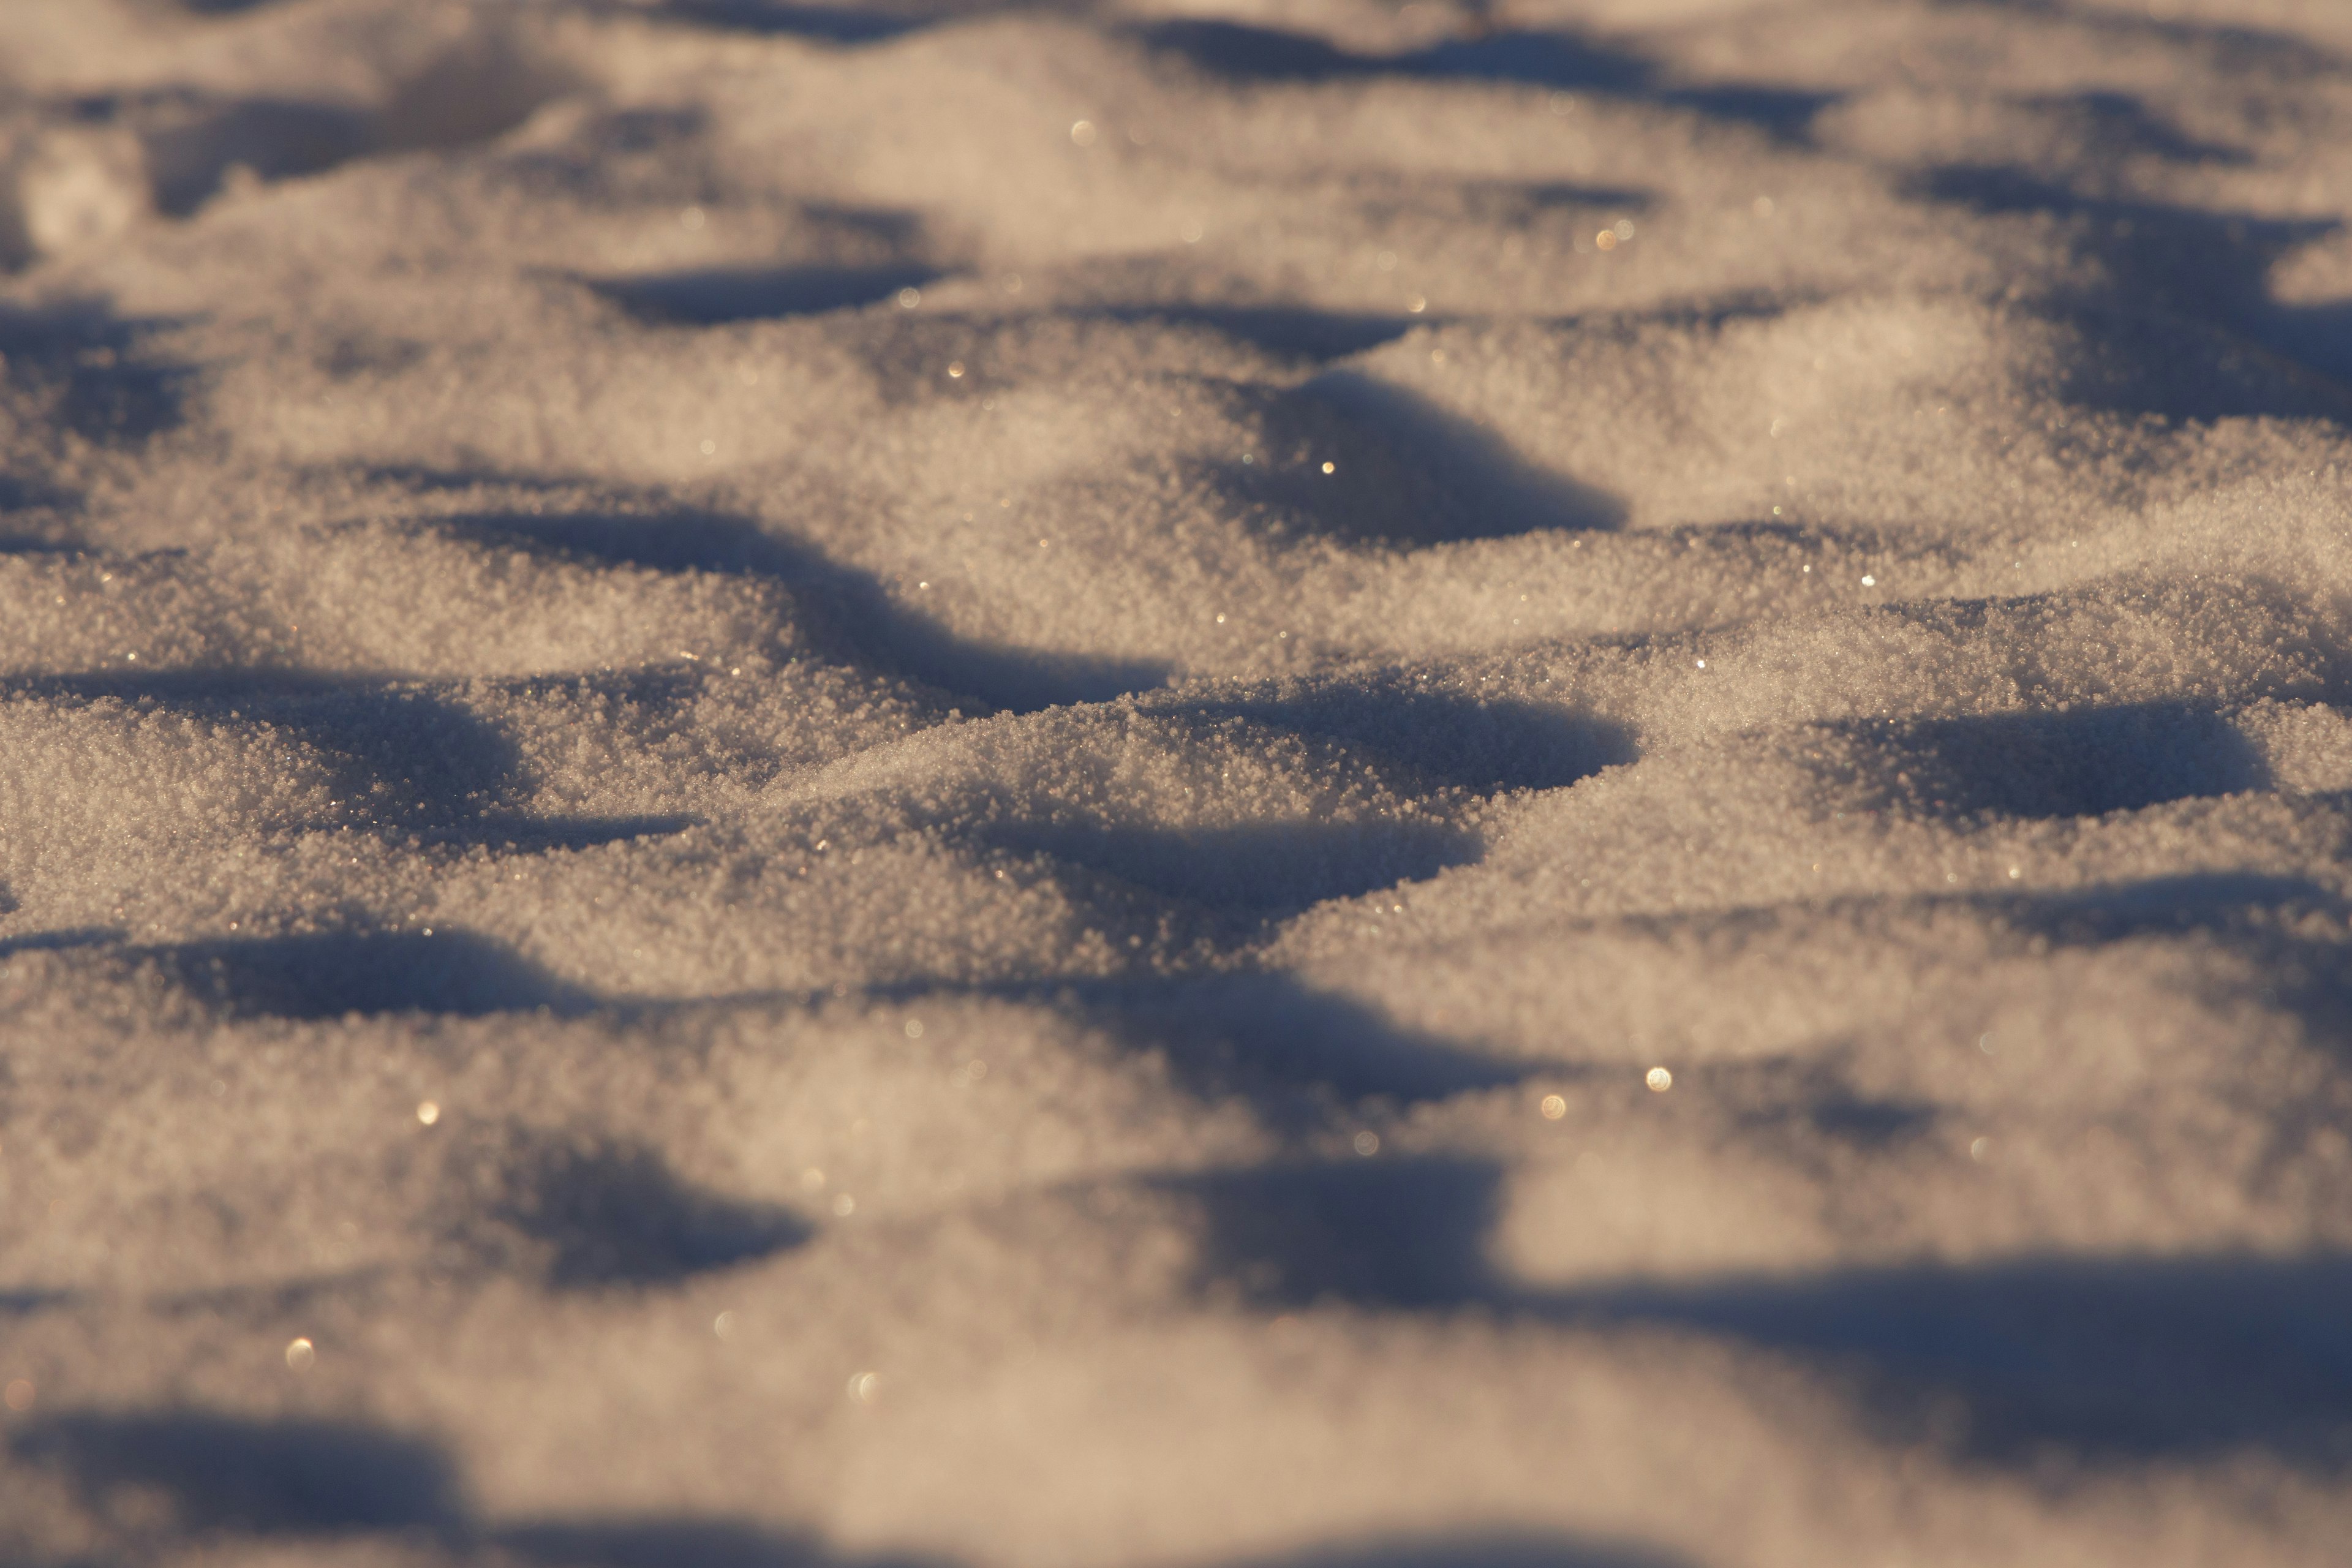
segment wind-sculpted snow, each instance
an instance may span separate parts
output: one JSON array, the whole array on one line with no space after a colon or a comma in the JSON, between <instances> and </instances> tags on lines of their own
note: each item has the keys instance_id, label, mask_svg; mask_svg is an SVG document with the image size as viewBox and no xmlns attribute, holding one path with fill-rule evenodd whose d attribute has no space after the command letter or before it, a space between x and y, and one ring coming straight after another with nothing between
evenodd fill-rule
<instances>
[{"instance_id":1,"label":"wind-sculpted snow","mask_svg":"<svg viewBox=\"0 0 2352 1568\"><path fill-rule=\"evenodd\" d=\"M1285 0L1246 7L924 0L11 0L0 8L0 1557L10 1563L535 1564L644 1568L1755 1568L1794 1563L2341 1563L2352 1516L2352 15L2323 0Z\"/></svg>"}]
</instances>

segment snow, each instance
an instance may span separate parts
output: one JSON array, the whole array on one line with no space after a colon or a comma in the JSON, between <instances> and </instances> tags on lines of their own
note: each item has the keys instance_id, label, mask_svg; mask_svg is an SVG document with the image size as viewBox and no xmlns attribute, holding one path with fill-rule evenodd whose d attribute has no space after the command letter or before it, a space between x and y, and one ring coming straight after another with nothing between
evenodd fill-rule
<instances>
[{"instance_id":1,"label":"snow","mask_svg":"<svg viewBox=\"0 0 2352 1568\"><path fill-rule=\"evenodd\" d=\"M2352 13L2328 0L1232 0L1223 8L909 0L10 0L0 27L0 1559L26 1563L1271 1568L1759 1568L1830 1563L2339 1563L2352 1531Z\"/></svg>"}]
</instances>

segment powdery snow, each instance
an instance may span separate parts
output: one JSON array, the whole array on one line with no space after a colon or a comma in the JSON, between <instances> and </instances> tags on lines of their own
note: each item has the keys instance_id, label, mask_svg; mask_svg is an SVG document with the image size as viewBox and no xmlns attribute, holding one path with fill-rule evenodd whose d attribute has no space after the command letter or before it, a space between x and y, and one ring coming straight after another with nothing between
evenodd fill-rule
<instances>
[{"instance_id":1,"label":"powdery snow","mask_svg":"<svg viewBox=\"0 0 2352 1568\"><path fill-rule=\"evenodd\" d=\"M1239 0L1213 12L1141 0L6 0L0 38L0 1552L15 1563L607 1565L615 1568L1759 1568L1839 1563L2342 1564L2352 1506L2352 7L2317 0Z\"/></svg>"}]
</instances>

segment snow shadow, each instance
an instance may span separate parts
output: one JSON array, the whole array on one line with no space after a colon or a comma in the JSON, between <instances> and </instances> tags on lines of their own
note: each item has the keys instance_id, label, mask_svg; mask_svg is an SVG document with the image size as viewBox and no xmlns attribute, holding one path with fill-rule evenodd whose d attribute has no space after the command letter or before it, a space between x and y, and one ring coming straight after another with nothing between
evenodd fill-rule
<instances>
[{"instance_id":1,"label":"snow shadow","mask_svg":"<svg viewBox=\"0 0 2352 1568\"><path fill-rule=\"evenodd\" d=\"M700 269L590 282L590 287L639 321L667 325L709 326L758 320L779 319L865 307L893 298L901 289L920 288L945 275L939 268L915 264L864 266L821 266Z\"/></svg>"},{"instance_id":2,"label":"snow shadow","mask_svg":"<svg viewBox=\"0 0 2352 1568\"><path fill-rule=\"evenodd\" d=\"M1141 304L1105 308L1092 313L1115 321L1206 328L1265 352L1302 360L1319 361L1339 358L1390 342L1430 321L1429 317L1372 312L1343 312L1280 305L1241 306Z\"/></svg>"},{"instance_id":3,"label":"snow shadow","mask_svg":"<svg viewBox=\"0 0 2352 1568\"><path fill-rule=\"evenodd\" d=\"M996 821L981 835L986 847L1020 855L1045 854L1160 896L1233 916L1262 919L1431 878L1484 857L1482 835L1447 822L1442 809L1424 815L1389 814L1358 818L1300 818L1206 827L1138 825L1074 816ZM1630 731L1613 721L1529 703L1477 700L1457 693L1414 689L1400 679L1373 686L1298 685L1205 702L1148 699L1141 710L1217 722L1242 720L1257 731L1339 744L1392 789L1410 797L1563 787L1636 754Z\"/></svg>"},{"instance_id":4,"label":"snow shadow","mask_svg":"<svg viewBox=\"0 0 2352 1568\"><path fill-rule=\"evenodd\" d=\"M1598 185L1561 180L1489 180L1466 181L1444 187L1457 195L1465 216L1491 226L1527 230L1553 212L1573 214L1576 226L1613 223L1628 215L1648 213L1655 204L1654 194L1646 188L1628 185Z\"/></svg>"},{"instance_id":5,"label":"snow shadow","mask_svg":"<svg viewBox=\"0 0 2352 1568\"><path fill-rule=\"evenodd\" d=\"M119 932L105 927L79 927L29 933L0 941L0 959L20 952L68 951L106 946L117 940ZM12 898L9 904L12 913L16 904Z\"/></svg>"},{"instance_id":6,"label":"snow shadow","mask_svg":"<svg viewBox=\"0 0 2352 1568\"><path fill-rule=\"evenodd\" d=\"M595 998L550 974L500 942L466 931L436 927L429 936L422 931L339 931L271 937L226 938L127 950L131 957L153 961L191 994L233 1014L301 1019L338 1017L352 1014L428 1013L470 1016L541 1009L571 1016L593 1007Z\"/></svg>"},{"instance_id":7,"label":"snow shadow","mask_svg":"<svg viewBox=\"0 0 2352 1568\"><path fill-rule=\"evenodd\" d=\"M268 725L310 742L332 765L341 796L370 818L444 828L478 818L511 791L520 763L511 738L454 700L417 686L292 671L201 668L150 671L113 670L28 678L9 684L12 690L79 703L115 700L134 708L151 706L217 723L246 722Z\"/></svg>"},{"instance_id":8,"label":"snow shadow","mask_svg":"<svg viewBox=\"0 0 2352 1568\"><path fill-rule=\"evenodd\" d=\"M2131 158L2154 158L2174 163L2247 166L2254 161L2242 147L2199 139L2149 108L2142 100L2127 92L2109 89L2059 94L2029 94L2012 101L2062 119L2071 132L2069 160L2083 164L2116 164Z\"/></svg>"},{"instance_id":9,"label":"snow shadow","mask_svg":"<svg viewBox=\"0 0 2352 1568\"><path fill-rule=\"evenodd\" d=\"M814 1537L744 1521L694 1516L538 1521L485 1531L485 1538L518 1560L551 1568L954 1568L947 1559L899 1555L845 1555L832 1551Z\"/></svg>"},{"instance_id":10,"label":"snow shadow","mask_svg":"<svg viewBox=\"0 0 2352 1568\"><path fill-rule=\"evenodd\" d=\"M1506 700L1482 700L1457 692L1419 687L1404 676L1388 676L1350 683L1287 683L1255 693L1193 701L1152 701L1150 711L1169 708L1213 719L1234 718L1301 735L1342 742L1367 756L1393 787L1413 792L1454 787L1481 795L1520 789L1552 789L1569 786L1606 768L1636 761L1638 750L1633 730L1619 721L1568 709Z\"/></svg>"},{"instance_id":11,"label":"snow shadow","mask_svg":"<svg viewBox=\"0 0 2352 1568\"><path fill-rule=\"evenodd\" d=\"M79 504L79 493L38 479L0 473L0 518L11 512L64 510ZM19 544L0 534L0 552L48 552L71 548L66 544L46 542Z\"/></svg>"},{"instance_id":12,"label":"snow shadow","mask_svg":"<svg viewBox=\"0 0 2352 1568\"><path fill-rule=\"evenodd\" d=\"M79 1292L36 1289L0 1290L0 1318L32 1316L71 1304L80 1299Z\"/></svg>"},{"instance_id":13,"label":"snow shadow","mask_svg":"<svg viewBox=\"0 0 2352 1568\"><path fill-rule=\"evenodd\" d=\"M2203 872L2142 879L1994 902L2011 922L2055 942L2076 946L2099 945L2146 934L2187 931L2255 934L2279 923L2272 917L2316 911L2352 915L2352 906L2315 883L2304 879L2242 872Z\"/></svg>"},{"instance_id":14,"label":"snow shadow","mask_svg":"<svg viewBox=\"0 0 2352 1568\"><path fill-rule=\"evenodd\" d=\"M1559 1295L1542 1303L1547 1313L1588 1321L1630 1321L1681 1327L1831 1362L1857 1375L1859 1400L1875 1425L1895 1440L1933 1440L1967 1460L2041 1468L2053 1458L2093 1464L2265 1451L2319 1470L2352 1468L2352 1332L2342 1308L2352 1296L2352 1254L2317 1252L2294 1258L2221 1255L2105 1258L2032 1258L1973 1266L1914 1266L1720 1281L1687 1287L1633 1286Z\"/></svg>"},{"instance_id":15,"label":"snow shadow","mask_svg":"<svg viewBox=\"0 0 2352 1568\"><path fill-rule=\"evenodd\" d=\"M1223 1568L1687 1568L1686 1559L1643 1544L1570 1536L1537 1531L1472 1531L1457 1533L1366 1539L1307 1548L1297 1552L1227 1563Z\"/></svg>"},{"instance_id":16,"label":"snow shadow","mask_svg":"<svg viewBox=\"0 0 2352 1568\"><path fill-rule=\"evenodd\" d=\"M1910 815L1945 818L2050 819L2095 816L2268 787L2268 767L2253 744L2221 714L2189 702L2158 701L2110 707L1838 727L1877 755L1868 797L1877 805Z\"/></svg>"},{"instance_id":17,"label":"snow shadow","mask_svg":"<svg viewBox=\"0 0 2352 1568\"><path fill-rule=\"evenodd\" d=\"M2267 347L2340 380L2352 381L2352 299L2316 304L2290 305L2268 304L2255 314L2254 332Z\"/></svg>"},{"instance_id":18,"label":"snow shadow","mask_svg":"<svg viewBox=\"0 0 2352 1568\"><path fill-rule=\"evenodd\" d=\"M180 1531L260 1535L335 1534L408 1529L441 1535L461 1528L466 1513L456 1468L437 1446L352 1423L294 1419L262 1421L188 1410L130 1414L73 1413L38 1418L19 1427L9 1442L16 1462L62 1475L92 1511L104 1511L114 1496L135 1489L168 1501L173 1525Z\"/></svg>"},{"instance_id":19,"label":"snow shadow","mask_svg":"<svg viewBox=\"0 0 2352 1568\"><path fill-rule=\"evenodd\" d=\"M371 117L346 105L275 99L215 100L178 90L137 105L137 117L145 121L142 136L154 206L167 216L189 217L218 191L231 169L242 169L264 182L317 174L365 154L374 143Z\"/></svg>"},{"instance_id":20,"label":"snow shadow","mask_svg":"<svg viewBox=\"0 0 2352 1568\"><path fill-rule=\"evenodd\" d=\"M1306 820L1206 828L1150 827L1084 821L1000 823L982 836L987 847L1018 855L1047 855L1158 895L1228 913L1265 917L1433 876L1449 868L1475 863L1485 852L1480 836L1442 823L1382 818L1359 821Z\"/></svg>"},{"instance_id":21,"label":"snow shadow","mask_svg":"<svg viewBox=\"0 0 2352 1568\"><path fill-rule=\"evenodd\" d=\"M2228 69L2261 74L2277 82L2305 79L2341 68L2342 57L2309 38L2242 23L2205 21L2188 16L2095 7L2059 11L2049 0L1977 0L1985 10L2007 10L2039 19L2063 14L2065 26L2104 34L2129 45L2154 43L2187 47Z\"/></svg>"},{"instance_id":22,"label":"snow shadow","mask_svg":"<svg viewBox=\"0 0 2352 1568\"><path fill-rule=\"evenodd\" d=\"M1611 94L1685 109L1711 118L1755 126L1782 137L1801 137L1817 113L1840 95L1752 84L1696 84L1670 81L1653 60L1559 30L1487 29L1395 55L1357 53L1311 34L1222 19L1187 17L1145 24L1132 31L1149 49L1232 83L1330 81L1385 75L1510 83ZM1094 8L1081 0L943 0L872 7L797 3L793 0L667 0L659 12L679 20L751 33L788 36L844 46L880 43L933 26L1016 12L1087 16Z\"/></svg>"},{"instance_id":23,"label":"snow shadow","mask_svg":"<svg viewBox=\"0 0 2352 1568\"><path fill-rule=\"evenodd\" d=\"M578 850L679 833L695 825L698 819L683 815L656 815L612 817L535 816L515 813L484 812L472 819L449 826L410 835L421 845L476 845L508 854L542 854Z\"/></svg>"},{"instance_id":24,"label":"snow shadow","mask_svg":"<svg viewBox=\"0 0 2352 1568\"><path fill-rule=\"evenodd\" d=\"M1061 703L1103 700L1165 684L1166 664L1009 648L963 638L898 602L877 574L835 562L813 547L763 530L747 520L700 510L675 510L651 516L619 513L492 513L435 520L437 525L478 537L540 544L601 563L772 578L793 589L807 618L810 636L829 657L972 700L986 709L1024 712Z\"/></svg>"},{"instance_id":25,"label":"snow shadow","mask_svg":"<svg viewBox=\"0 0 2352 1568\"><path fill-rule=\"evenodd\" d=\"M952 1568L941 1560L840 1558L825 1552L811 1541L742 1526L691 1520L662 1520L586 1526L533 1525L497 1532L499 1543L532 1562L597 1568ZM1460 1533L1362 1539L1308 1546L1295 1552L1226 1560L1206 1568L1687 1568L1686 1560L1643 1545L1525 1530L1485 1531L1473 1529Z\"/></svg>"},{"instance_id":26,"label":"snow shadow","mask_svg":"<svg viewBox=\"0 0 2352 1568\"><path fill-rule=\"evenodd\" d=\"M1490 1273L1484 1249L1498 1212L1499 1166L1482 1158L1418 1157L1271 1164L1170 1179L1161 1184L1199 1203L1209 1228L1200 1282L1206 1289L1236 1291L1244 1301L1268 1310L1300 1308L1326 1300L1380 1310L1422 1310L1507 1301L1510 1291Z\"/></svg>"},{"instance_id":27,"label":"snow shadow","mask_svg":"<svg viewBox=\"0 0 2352 1568\"><path fill-rule=\"evenodd\" d=\"M2313 1044L2341 1053L2352 1048L2352 901L2307 879L2235 872L2206 872L2149 879L1990 902L2010 926L2048 942L2080 948L2149 937L2190 937L2242 958L2246 973L2259 977L2259 1000L2300 1020ZM2283 1146L2325 1131L2333 1112L2322 1103L2298 1103L2276 1113L2273 1132ZM2338 795L2337 807L2352 805L2352 797Z\"/></svg>"},{"instance_id":28,"label":"snow shadow","mask_svg":"<svg viewBox=\"0 0 2352 1568\"><path fill-rule=\"evenodd\" d=\"M188 366L150 355L149 343L169 322L121 316L102 301L85 299L34 307L0 302L0 359L5 362L9 389L27 398L37 418L101 448L135 448L184 426L194 374ZM0 268L10 264L7 214L0 211ZM47 488L37 477L17 477L16 481Z\"/></svg>"},{"instance_id":29,"label":"snow shadow","mask_svg":"<svg viewBox=\"0 0 2352 1568\"><path fill-rule=\"evenodd\" d=\"M76 119L93 127L120 128L136 139L146 172L149 200L163 216L184 219L194 214L232 179L269 182L322 174L357 160L410 153L457 151L494 140L574 86L569 75L492 27L458 38L394 84L383 101L373 107L327 98L234 97L176 86L126 95L85 97L71 105ZM182 7L220 16L254 7L253 0L181 0Z\"/></svg>"},{"instance_id":30,"label":"snow shadow","mask_svg":"<svg viewBox=\"0 0 2352 1568\"><path fill-rule=\"evenodd\" d=\"M1222 462L1213 470L1224 489L1280 508L1303 521L1306 530L1325 537L1398 547L1510 536L1543 530L1606 531L1620 527L1628 510L1622 499L1533 463L1485 428L1398 384L1353 370L1325 371L1281 398L1270 412L1268 438L1275 450L1249 463ZM1321 470L1326 458L1336 459L1336 474Z\"/></svg>"},{"instance_id":31,"label":"snow shadow","mask_svg":"<svg viewBox=\"0 0 2352 1568\"><path fill-rule=\"evenodd\" d=\"M467 1140L444 1170L446 1247L478 1268L530 1277L557 1291L673 1285L698 1274L764 1258L803 1244L813 1232L805 1222L788 1209L701 1190L682 1180L653 1149L614 1141L554 1137L516 1130Z\"/></svg>"},{"instance_id":32,"label":"snow shadow","mask_svg":"<svg viewBox=\"0 0 2352 1568\"><path fill-rule=\"evenodd\" d=\"M759 35L787 37L845 47L879 43L929 28L1002 16L1030 14L1085 17L1097 9L1090 0L887 0L881 5L812 3L808 0L657 0L656 14L693 24Z\"/></svg>"},{"instance_id":33,"label":"snow shadow","mask_svg":"<svg viewBox=\"0 0 2352 1568\"><path fill-rule=\"evenodd\" d=\"M1240 1098L1268 1125L1293 1135L1324 1126L1336 1105L1379 1100L1407 1107L1518 1083L1541 1070L1558 1078L1558 1065L1498 1058L1399 1024L1374 1005L1307 985L1287 973L1270 971L1197 976L1165 976L990 985L980 994L1059 1012L1139 1051L1157 1055L1183 1091L1202 1101ZM889 994L907 1000L971 993L964 987L925 985Z\"/></svg>"},{"instance_id":34,"label":"snow shadow","mask_svg":"<svg viewBox=\"0 0 2352 1568\"><path fill-rule=\"evenodd\" d=\"M1384 75L1509 83L1619 96L1689 110L1714 119L1747 123L1782 136L1800 137L1821 110L1837 100L1838 94L1752 85L1696 85L1670 81L1653 60L1563 31L1504 29L1444 40L1404 54L1378 55L1352 52L1314 35L1222 19L1187 18L1146 25L1139 34L1150 47L1182 60L1195 69L1235 82L1318 82Z\"/></svg>"},{"instance_id":35,"label":"snow shadow","mask_svg":"<svg viewBox=\"0 0 2352 1568\"><path fill-rule=\"evenodd\" d=\"M566 69L525 47L516 37L495 26L466 33L403 79L371 117L369 153L382 155L424 151L454 152L488 142L522 123L541 106L572 90L577 84Z\"/></svg>"},{"instance_id":36,"label":"snow shadow","mask_svg":"<svg viewBox=\"0 0 2352 1568\"><path fill-rule=\"evenodd\" d=\"M2012 168L1954 164L1929 172L1916 183L1921 195L1986 215L2030 216L2050 224L2053 237L2095 263L2116 286L2082 302L2089 323L2119 319L2118 294L2138 313L2180 316L2222 327L2246 342L2194 342L2138 319L2121 319L2112 331L2115 367L2095 366L2067 390L2085 405L2183 419L2253 416L2352 418L2352 392L2338 384L2352 379L2352 300L2287 305L2272 298L2269 274L2286 253L2340 230L2335 219L2284 219L2084 195ZM2326 380L2296 375L2297 366Z\"/></svg>"},{"instance_id":37,"label":"snow shadow","mask_svg":"<svg viewBox=\"0 0 2352 1568\"><path fill-rule=\"evenodd\" d=\"M668 0L656 13L677 20L753 34L789 37L840 45L856 45L880 42L935 25L943 18L936 13L865 6L798 4L789 0ZM972 15L1013 6L961 6L955 14Z\"/></svg>"},{"instance_id":38,"label":"snow shadow","mask_svg":"<svg viewBox=\"0 0 2352 1568\"><path fill-rule=\"evenodd\" d=\"M1913 1101L1860 1097L1840 1087L1807 1087L1811 1091L1792 1098L1784 1105L1742 1119L1750 1126L1761 1129L1795 1123L1811 1134L1825 1137L1862 1151L1883 1152L1930 1131L1941 1112L1933 1105Z\"/></svg>"},{"instance_id":39,"label":"snow shadow","mask_svg":"<svg viewBox=\"0 0 2352 1568\"><path fill-rule=\"evenodd\" d=\"M26 476L0 472L0 555L71 554L81 548L73 517L85 504L82 491Z\"/></svg>"},{"instance_id":40,"label":"snow shadow","mask_svg":"<svg viewBox=\"0 0 2352 1568\"><path fill-rule=\"evenodd\" d=\"M473 1512L458 1467L436 1442L349 1421L250 1418L187 1408L123 1413L73 1412L31 1419L18 1426L8 1446L18 1465L58 1478L92 1517L120 1517L131 1503L149 1523L141 1542L202 1534L218 1547L249 1542L284 1547L305 1539L379 1545L421 1561L445 1561L487 1551L506 1561L558 1568L957 1568L951 1558L839 1552L808 1533L747 1520L709 1515L581 1515L494 1522ZM1469 1529L1447 1533L1364 1537L1228 1560L1222 1568L1689 1568L1684 1559L1633 1543L1522 1529ZM64 1562L33 1562L24 1568L66 1568Z\"/></svg>"},{"instance_id":41,"label":"snow shadow","mask_svg":"<svg viewBox=\"0 0 2352 1568\"><path fill-rule=\"evenodd\" d=\"M680 830L692 820L682 816L534 817L509 808L521 784L520 752L509 734L456 700L420 685L292 671L200 668L138 672L125 669L21 679L5 684L6 690L77 702L116 700L131 707L152 706L212 722L265 724L310 743L329 764L340 798L362 830L415 837L421 843L491 846L528 853L577 848Z\"/></svg>"},{"instance_id":42,"label":"snow shadow","mask_svg":"<svg viewBox=\"0 0 2352 1568\"><path fill-rule=\"evenodd\" d=\"M1201 1286L1274 1311L1328 1303L1387 1311L1478 1311L1571 1327L1673 1327L1816 1361L1843 1382L1872 1422L1895 1441L1932 1441L1964 1459L2005 1466L2143 1461L2258 1449L2328 1471L2352 1467L2351 1254L2324 1251L2291 1258L2226 1255L2103 1258L2030 1257L1969 1266L1921 1265L1556 1289L1527 1289L1494 1271L1484 1245L1496 1212L1501 1167L1477 1159L1416 1157L1274 1166L1167 1179L1161 1185L1198 1200L1209 1231Z\"/></svg>"}]
</instances>

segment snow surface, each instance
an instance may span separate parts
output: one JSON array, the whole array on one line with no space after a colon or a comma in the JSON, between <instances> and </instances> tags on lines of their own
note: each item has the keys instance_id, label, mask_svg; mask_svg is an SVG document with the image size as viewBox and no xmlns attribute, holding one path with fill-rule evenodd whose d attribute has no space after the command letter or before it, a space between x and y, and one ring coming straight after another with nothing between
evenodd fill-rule
<instances>
[{"instance_id":1,"label":"snow surface","mask_svg":"<svg viewBox=\"0 0 2352 1568\"><path fill-rule=\"evenodd\" d=\"M1195 1568L1748 1568L1832 1564L2339 1564L2352 1528L2352 6L2335 0L5 0L0 58L0 1561L25 1563Z\"/></svg>"}]
</instances>

